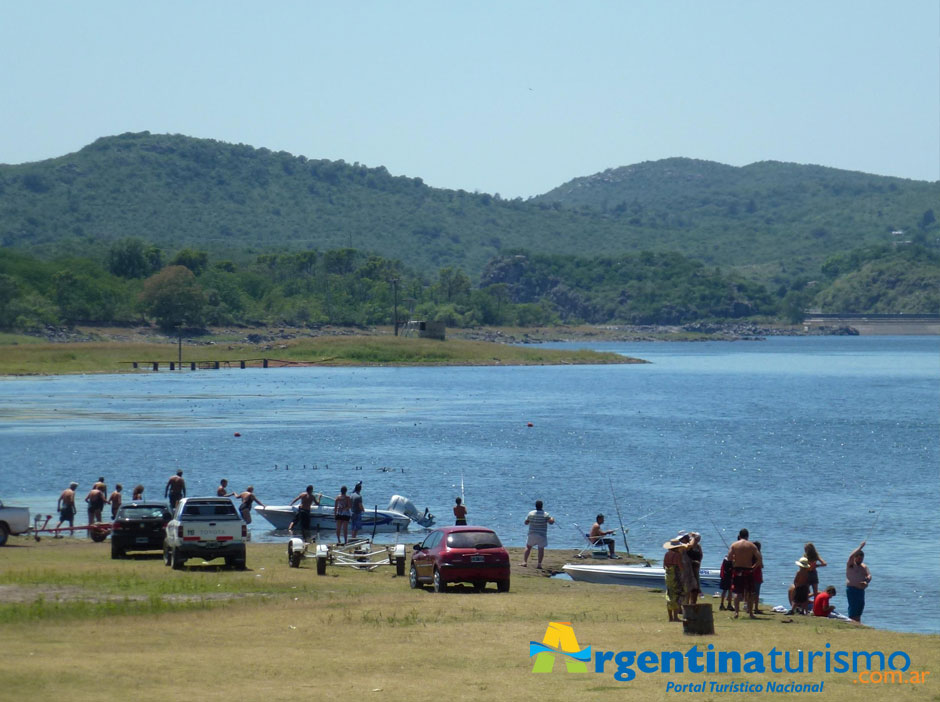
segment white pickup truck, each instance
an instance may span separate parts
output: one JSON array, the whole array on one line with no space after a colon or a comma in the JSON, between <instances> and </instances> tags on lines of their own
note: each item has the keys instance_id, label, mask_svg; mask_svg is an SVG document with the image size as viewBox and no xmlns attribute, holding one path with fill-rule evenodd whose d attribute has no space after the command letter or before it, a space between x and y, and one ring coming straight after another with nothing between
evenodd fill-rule
<instances>
[{"instance_id":1,"label":"white pickup truck","mask_svg":"<svg viewBox=\"0 0 940 702\"><path fill-rule=\"evenodd\" d=\"M26 533L29 529L30 518L29 515L29 509L25 507L11 507L5 506L0 500L0 546L5 546L10 535L15 535Z\"/></svg>"},{"instance_id":2,"label":"white pickup truck","mask_svg":"<svg viewBox=\"0 0 940 702\"><path fill-rule=\"evenodd\" d=\"M226 565L244 569L246 565L247 526L229 498L204 497L200 498L184 498L179 501L171 519L167 524L163 549L165 565L180 569L188 558L198 557L206 561L224 557Z\"/></svg>"}]
</instances>

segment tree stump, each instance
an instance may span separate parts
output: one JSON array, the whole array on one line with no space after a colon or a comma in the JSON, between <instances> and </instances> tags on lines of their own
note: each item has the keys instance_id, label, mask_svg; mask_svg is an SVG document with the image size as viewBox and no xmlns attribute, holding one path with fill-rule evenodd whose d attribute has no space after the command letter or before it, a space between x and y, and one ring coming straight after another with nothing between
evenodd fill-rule
<instances>
[{"instance_id":1,"label":"tree stump","mask_svg":"<svg viewBox=\"0 0 940 702\"><path fill-rule=\"evenodd\" d=\"M683 628L684 634L691 635L715 635L712 604L683 605Z\"/></svg>"}]
</instances>

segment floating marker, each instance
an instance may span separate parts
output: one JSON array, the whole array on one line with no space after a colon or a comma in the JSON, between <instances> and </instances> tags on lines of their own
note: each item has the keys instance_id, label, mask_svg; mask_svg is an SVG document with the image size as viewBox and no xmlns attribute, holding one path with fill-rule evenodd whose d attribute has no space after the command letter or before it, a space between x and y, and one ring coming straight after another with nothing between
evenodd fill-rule
<instances>
[{"instance_id":1,"label":"floating marker","mask_svg":"<svg viewBox=\"0 0 940 702\"><path fill-rule=\"evenodd\" d=\"M234 437L239 437L242 435L238 432L235 432L234 435Z\"/></svg>"},{"instance_id":2,"label":"floating marker","mask_svg":"<svg viewBox=\"0 0 940 702\"><path fill-rule=\"evenodd\" d=\"M527 427L532 427L534 426L532 422L528 422L527 425Z\"/></svg>"}]
</instances>

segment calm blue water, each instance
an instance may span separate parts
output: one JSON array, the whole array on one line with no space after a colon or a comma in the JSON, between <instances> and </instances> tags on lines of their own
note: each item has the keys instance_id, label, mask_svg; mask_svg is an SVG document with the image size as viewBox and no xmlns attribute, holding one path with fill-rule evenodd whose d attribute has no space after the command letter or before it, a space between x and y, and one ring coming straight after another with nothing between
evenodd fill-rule
<instances>
[{"instance_id":1,"label":"calm blue water","mask_svg":"<svg viewBox=\"0 0 940 702\"><path fill-rule=\"evenodd\" d=\"M365 501L384 507L392 493L404 494L448 522L462 479L471 520L494 527L509 545L525 543L524 516L539 498L558 521L550 533L550 547L573 546L600 510L619 529L614 494L627 525L630 550L661 559L661 543L681 529L702 532L707 565L717 566L726 547L742 526L763 544L766 565L763 599L783 604L804 542L812 540L830 567L821 570L821 582L838 587L837 607L844 612L844 563L850 551L870 534L866 559L874 575L863 620L870 625L907 631L940 632L940 567L933 535L940 531L940 337L810 337L748 342L576 344L646 358L650 365L481 368L393 368L229 370L0 380L0 499L50 513L60 491L72 479L85 491L100 474L129 488L141 481L148 497L161 497L167 477L182 467L191 494L210 494L223 476L239 491L251 483L266 504L286 504L309 482L329 494L363 479ZM273 539L259 517L252 526L255 539Z\"/></svg>"}]
</instances>

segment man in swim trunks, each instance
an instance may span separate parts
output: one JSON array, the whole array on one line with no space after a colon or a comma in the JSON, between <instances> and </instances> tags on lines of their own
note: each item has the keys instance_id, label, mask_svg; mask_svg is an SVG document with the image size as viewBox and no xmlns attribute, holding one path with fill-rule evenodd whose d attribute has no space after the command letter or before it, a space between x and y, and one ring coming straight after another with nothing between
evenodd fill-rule
<instances>
[{"instance_id":1,"label":"man in swim trunks","mask_svg":"<svg viewBox=\"0 0 940 702\"><path fill-rule=\"evenodd\" d=\"M750 605L749 617L755 618L754 610L757 606L752 602L754 593L753 573L755 567L762 567L762 559L760 550L753 543L748 540L749 534L748 529L741 529L737 540L729 547L728 558L732 564L732 588L735 599L735 613L734 618L738 618L740 610L740 599L744 597L746 605Z\"/></svg>"},{"instance_id":2,"label":"man in swim trunks","mask_svg":"<svg viewBox=\"0 0 940 702\"><path fill-rule=\"evenodd\" d=\"M846 595L848 602L848 617L855 622L860 622L865 604L865 591L869 585L872 577L868 566L863 562L864 558L863 548L866 542L863 541L860 546L851 553L847 561L846 574Z\"/></svg>"},{"instance_id":3,"label":"man in swim trunks","mask_svg":"<svg viewBox=\"0 0 940 702\"><path fill-rule=\"evenodd\" d=\"M107 501L106 495L97 487L93 487L86 496L85 501L88 505L88 524L94 524L102 521L102 510Z\"/></svg>"},{"instance_id":4,"label":"man in swim trunks","mask_svg":"<svg viewBox=\"0 0 940 702\"><path fill-rule=\"evenodd\" d=\"M235 491L230 491L228 487L228 483L227 479L220 479L220 484L217 489L217 497L235 497L236 495Z\"/></svg>"},{"instance_id":5,"label":"man in swim trunks","mask_svg":"<svg viewBox=\"0 0 940 702\"><path fill-rule=\"evenodd\" d=\"M306 491L301 493L291 501L290 506L300 501L297 518L293 521L289 527L289 531L293 530L295 524L299 521L304 541L308 540L308 533L311 527L311 509L314 504L319 504L319 500L315 494L313 484L306 486Z\"/></svg>"},{"instance_id":6,"label":"man in swim trunks","mask_svg":"<svg viewBox=\"0 0 940 702\"><path fill-rule=\"evenodd\" d=\"M351 515L350 526L352 538L356 539L358 531L362 528L362 521L364 509L361 493L362 484L361 481L356 484L350 497L351 503Z\"/></svg>"},{"instance_id":7,"label":"man in swim trunks","mask_svg":"<svg viewBox=\"0 0 940 702\"><path fill-rule=\"evenodd\" d=\"M243 519L247 524L251 524L251 508L253 503L257 503L263 507L267 506L254 494L254 486L248 486L245 491L236 496L242 501L238 509Z\"/></svg>"},{"instance_id":8,"label":"man in swim trunks","mask_svg":"<svg viewBox=\"0 0 940 702\"><path fill-rule=\"evenodd\" d=\"M348 528L351 515L351 500L347 494L348 489L345 485L341 487L341 493L334 499L334 516L336 527L337 544L346 544L348 537Z\"/></svg>"},{"instance_id":9,"label":"man in swim trunks","mask_svg":"<svg viewBox=\"0 0 940 702\"><path fill-rule=\"evenodd\" d=\"M115 490L112 492L107 501L111 506L111 515L112 521L116 519L117 514L121 506L123 498L122 493L123 485L119 483L115 485Z\"/></svg>"},{"instance_id":10,"label":"man in swim trunks","mask_svg":"<svg viewBox=\"0 0 940 702\"><path fill-rule=\"evenodd\" d=\"M165 497L168 497L171 511L175 509L176 505L181 498L186 496L185 482L183 478L183 472L181 469L176 471L175 475L170 477L165 488Z\"/></svg>"},{"instance_id":11,"label":"man in swim trunks","mask_svg":"<svg viewBox=\"0 0 940 702\"><path fill-rule=\"evenodd\" d=\"M60 520L56 526L57 530L64 522L68 522L70 526L70 535L74 535L74 517L76 512L75 501L75 490L78 486L78 483L72 482L67 489L63 490L57 502L57 510L60 514ZM61 538L60 534L56 533L56 538Z\"/></svg>"}]
</instances>

